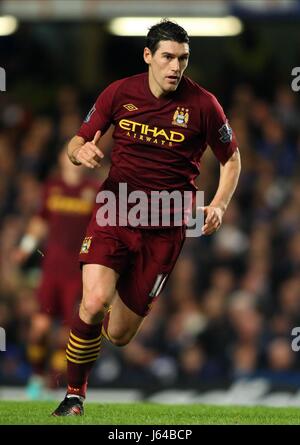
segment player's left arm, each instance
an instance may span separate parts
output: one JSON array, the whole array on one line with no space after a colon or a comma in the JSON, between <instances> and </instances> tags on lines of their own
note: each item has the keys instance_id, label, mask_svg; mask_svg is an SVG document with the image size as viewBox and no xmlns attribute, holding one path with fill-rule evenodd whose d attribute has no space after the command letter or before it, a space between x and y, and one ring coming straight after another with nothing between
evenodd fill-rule
<instances>
[{"instance_id":1,"label":"player's left arm","mask_svg":"<svg viewBox=\"0 0 300 445\"><path fill-rule=\"evenodd\" d=\"M238 147L224 165L220 164L220 175L218 188L214 197L209 205L202 208L204 212L205 223L202 229L203 235L209 235L218 230L222 223L223 216L236 189L241 169L241 161Z\"/></svg>"}]
</instances>

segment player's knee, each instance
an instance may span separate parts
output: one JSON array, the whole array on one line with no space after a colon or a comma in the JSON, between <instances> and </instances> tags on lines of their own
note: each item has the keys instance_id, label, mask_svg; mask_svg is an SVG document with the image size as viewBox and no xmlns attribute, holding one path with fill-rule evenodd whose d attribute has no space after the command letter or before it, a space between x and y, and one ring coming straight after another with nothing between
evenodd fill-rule
<instances>
[{"instance_id":1,"label":"player's knee","mask_svg":"<svg viewBox=\"0 0 300 445\"><path fill-rule=\"evenodd\" d=\"M97 315L97 314L106 312L109 309L111 300L108 294L107 293L97 290L97 291L86 294L82 301L82 307L84 311L88 314L92 316Z\"/></svg>"}]
</instances>

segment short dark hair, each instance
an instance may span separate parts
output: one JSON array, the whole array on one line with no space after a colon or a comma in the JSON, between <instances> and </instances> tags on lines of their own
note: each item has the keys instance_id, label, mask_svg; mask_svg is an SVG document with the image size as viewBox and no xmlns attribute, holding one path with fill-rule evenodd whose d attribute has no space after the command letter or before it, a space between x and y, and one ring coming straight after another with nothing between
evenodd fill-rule
<instances>
[{"instance_id":1,"label":"short dark hair","mask_svg":"<svg viewBox=\"0 0 300 445\"><path fill-rule=\"evenodd\" d=\"M183 28L176 23L172 22L167 19L163 19L162 21L152 26L149 30L146 41L146 45L150 50L153 55L158 48L159 41L166 40L174 41L180 43L189 43L189 38L187 33L184 28Z\"/></svg>"}]
</instances>

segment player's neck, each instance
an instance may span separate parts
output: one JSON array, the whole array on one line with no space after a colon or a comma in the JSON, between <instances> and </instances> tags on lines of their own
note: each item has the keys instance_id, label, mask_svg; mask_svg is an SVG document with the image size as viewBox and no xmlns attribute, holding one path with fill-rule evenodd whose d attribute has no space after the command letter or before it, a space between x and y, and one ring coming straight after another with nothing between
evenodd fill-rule
<instances>
[{"instance_id":1,"label":"player's neck","mask_svg":"<svg viewBox=\"0 0 300 445\"><path fill-rule=\"evenodd\" d=\"M155 79L151 73L151 71L149 71L148 78L148 85L151 92L153 96L154 96L158 99L159 99L165 96L166 94L162 89Z\"/></svg>"}]
</instances>

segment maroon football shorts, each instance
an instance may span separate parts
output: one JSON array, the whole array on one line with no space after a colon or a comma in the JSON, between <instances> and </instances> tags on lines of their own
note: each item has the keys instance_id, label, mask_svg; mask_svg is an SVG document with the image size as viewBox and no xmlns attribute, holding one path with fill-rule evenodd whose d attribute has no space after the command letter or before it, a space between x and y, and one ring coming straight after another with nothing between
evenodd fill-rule
<instances>
[{"instance_id":1,"label":"maroon football shorts","mask_svg":"<svg viewBox=\"0 0 300 445\"><path fill-rule=\"evenodd\" d=\"M73 276L63 275L60 273L54 273L50 271L43 272L41 282L37 294L41 313L45 313L54 318L59 318L66 326L70 326L75 312L78 307L82 292L82 282L80 270L78 267L78 273L71 275Z\"/></svg>"},{"instance_id":2,"label":"maroon football shorts","mask_svg":"<svg viewBox=\"0 0 300 445\"><path fill-rule=\"evenodd\" d=\"M160 229L143 229L126 227L98 226L92 220L88 228L87 235L83 242L79 258L82 264L100 264L115 270L120 276L117 285L117 289L122 300L129 309L141 316L146 316L152 305L163 289L181 251L185 238L185 227L183 226Z\"/></svg>"}]
</instances>

